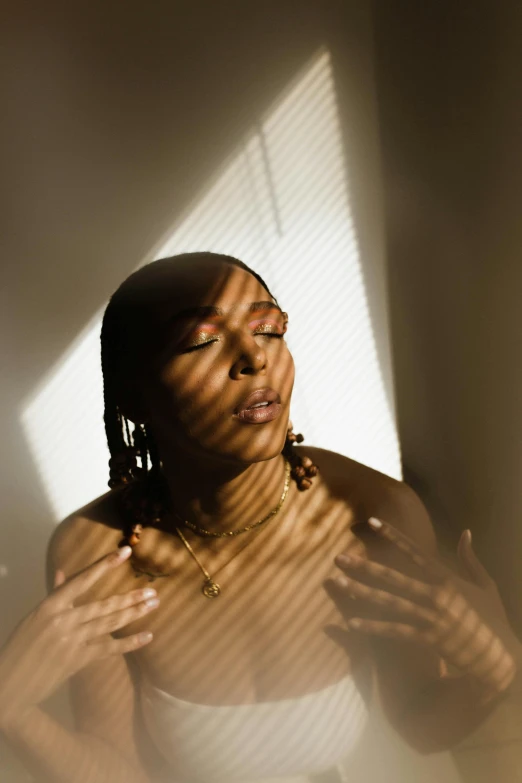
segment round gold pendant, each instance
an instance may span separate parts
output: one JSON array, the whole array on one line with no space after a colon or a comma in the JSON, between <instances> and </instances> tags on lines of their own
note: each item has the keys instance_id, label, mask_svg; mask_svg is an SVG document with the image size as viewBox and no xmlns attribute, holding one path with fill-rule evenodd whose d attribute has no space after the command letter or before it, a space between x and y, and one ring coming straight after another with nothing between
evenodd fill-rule
<instances>
[{"instance_id":1,"label":"round gold pendant","mask_svg":"<svg viewBox=\"0 0 522 783\"><path fill-rule=\"evenodd\" d=\"M202 591L205 596L209 598L213 598L218 597L221 591L220 586L216 583L211 580L213 579L207 579L202 587Z\"/></svg>"}]
</instances>

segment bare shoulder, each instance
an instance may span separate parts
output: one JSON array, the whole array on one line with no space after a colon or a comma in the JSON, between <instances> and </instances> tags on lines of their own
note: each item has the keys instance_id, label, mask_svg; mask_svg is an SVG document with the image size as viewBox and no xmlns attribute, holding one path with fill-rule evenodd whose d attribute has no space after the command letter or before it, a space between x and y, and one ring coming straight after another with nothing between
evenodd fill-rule
<instances>
[{"instance_id":1,"label":"bare shoulder","mask_svg":"<svg viewBox=\"0 0 522 783\"><path fill-rule=\"evenodd\" d=\"M318 467L322 477L332 494L345 500L356 510L361 522L365 521L371 516L375 516L392 525L418 543L424 549L432 552L436 551L436 541L430 517L422 501L414 490L406 483L338 453L316 447L300 446L295 448L310 457Z\"/></svg>"},{"instance_id":2,"label":"bare shoulder","mask_svg":"<svg viewBox=\"0 0 522 783\"><path fill-rule=\"evenodd\" d=\"M47 565L48 587L52 582L54 572L58 569L62 570L67 578L79 572L116 548L122 539L121 521L114 491L108 492L70 515L57 525L48 543L47 556Z\"/></svg>"},{"instance_id":3,"label":"bare shoulder","mask_svg":"<svg viewBox=\"0 0 522 783\"><path fill-rule=\"evenodd\" d=\"M361 496L366 491L377 492L399 491L406 485L390 476L336 452L317 447L300 445L294 447L297 451L310 457L318 467L323 478L327 483L331 491L342 496L357 491Z\"/></svg>"}]
</instances>

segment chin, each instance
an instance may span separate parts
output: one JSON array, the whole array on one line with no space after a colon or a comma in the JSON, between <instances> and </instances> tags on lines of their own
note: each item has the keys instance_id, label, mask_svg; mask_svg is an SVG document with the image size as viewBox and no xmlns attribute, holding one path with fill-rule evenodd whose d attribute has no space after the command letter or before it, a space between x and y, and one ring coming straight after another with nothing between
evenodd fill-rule
<instances>
[{"instance_id":1,"label":"chin","mask_svg":"<svg viewBox=\"0 0 522 783\"><path fill-rule=\"evenodd\" d=\"M273 459L280 455L285 444L287 429L287 421L285 418L284 429L278 426L276 430L261 426L251 427L251 434L247 441L240 444L235 448L232 447L225 456L232 460L248 464L252 464Z\"/></svg>"},{"instance_id":2,"label":"chin","mask_svg":"<svg viewBox=\"0 0 522 783\"><path fill-rule=\"evenodd\" d=\"M248 465L273 459L281 454L285 444L288 428L288 415L285 410L276 420L265 424L235 424L226 426L222 429L218 426L214 427L210 437L205 432L202 438L198 433L192 432L189 436L186 431L166 432L164 427L159 444L161 454L163 444L169 444L169 449L190 455L194 459L199 455L210 459L238 464Z\"/></svg>"}]
</instances>

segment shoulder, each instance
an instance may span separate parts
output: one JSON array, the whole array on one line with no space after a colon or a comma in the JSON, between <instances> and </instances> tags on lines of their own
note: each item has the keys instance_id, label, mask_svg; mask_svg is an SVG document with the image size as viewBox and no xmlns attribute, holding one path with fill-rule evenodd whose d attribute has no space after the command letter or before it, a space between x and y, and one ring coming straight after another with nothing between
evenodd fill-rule
<instances>
[{"instance_id":1,"label":"shoulder","mask_svg":"<svg viewBox=\"0 0 522 783\"><path fill-rule=\"evenodd\" d=\"M309 456L318 467L323 478L331 490L342 495L348 492L356 490L361 494L366 491L381 492L399 488L406 485L390 476L338 453L317 447L299 445L293 448L301 454Z\"/></svg>"},{"instance_id":2,"label":"shoulder","mask_svg":"<svg viewBox=\"0 0 522 783\"><path fill-rule=\"evenodd\" d=\"M355 509L359 522L364 522L371 516L375 516L392 525L413 540L428 552L436 552L436 541L431 520L424 504L415 491L406 483L338 453L317 447L297 446L296 450L310 457L319 469L322 478L331 494L345 500Z\"/></svg>"},{"instance_id":3,"label":"shoulder","mask_svg":"<svg viewBox=\"0 0 522 783\"><path fill-rule=\"evenodd\" d=\"M67 578L79 572L116 548L122 539L121 521L115 492L111 491L71 514L57 525L48 543L47 552L47 582L50 589L54 578L54 574L57 569L62 570Z\"/></svg>"}]
</instances>

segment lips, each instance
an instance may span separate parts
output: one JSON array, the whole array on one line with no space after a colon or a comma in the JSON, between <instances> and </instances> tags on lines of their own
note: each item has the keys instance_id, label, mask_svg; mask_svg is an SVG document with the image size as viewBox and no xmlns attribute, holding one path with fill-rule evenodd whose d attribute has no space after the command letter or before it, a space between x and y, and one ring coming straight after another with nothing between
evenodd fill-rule
<instances>
[{"instance_id":1,"label":"lips","mask_svg":"<svg viewBox=\"0 0 522 783\"><path fill-rule=\"evenodd\" d=\"M268 388L263 388L255 391L246 397L235 409L235 413L240 419L254 423L261 423L271 420L277 416L281 409L281 401L280 396L275 390Z\"/></svg>"}]
</instances>

